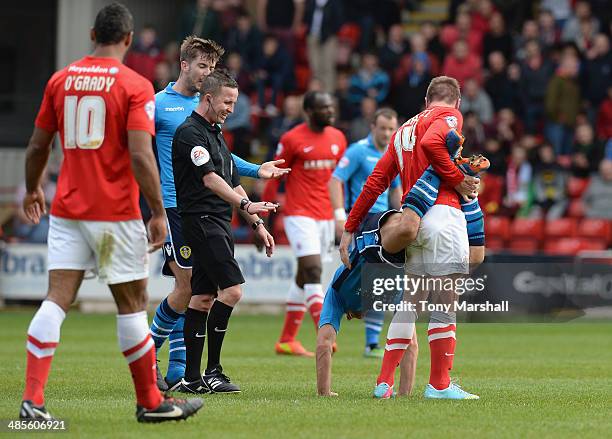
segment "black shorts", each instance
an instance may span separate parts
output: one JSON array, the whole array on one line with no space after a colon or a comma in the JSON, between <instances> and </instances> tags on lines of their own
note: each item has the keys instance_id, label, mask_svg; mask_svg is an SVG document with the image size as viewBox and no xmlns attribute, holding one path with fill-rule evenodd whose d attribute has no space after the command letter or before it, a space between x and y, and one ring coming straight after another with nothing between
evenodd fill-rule
<instances>
[{"instance_id":1,"label":"black shorts","mask_svg":"<svg viewBox=\"0 0 612 439\"><path fill-rule=\"evenodd\" d=\"M225 289L232 286L245 283L239 266L234 257L234 242L230 223L216 217L207 215L183 215L182 221L184 237L192 249L192 277L191 281L192 295L210 294L215 295L219 289Z\"/></svg>"},{"instance_id":2,"label":"black shorts","mask_svg":"<svg viewBox=\"0 0 612 439\"><path fill-rule=\"evenodd\" d=\"M168 262L175 262L182 269L192 269L191 247L186 242L183 236L181 219L177 208L166 208L168 231L168 235L167 240L164 244L164 251L165 261L162 270L162 275L174 277Z\"/></svg>"}]
</instances>

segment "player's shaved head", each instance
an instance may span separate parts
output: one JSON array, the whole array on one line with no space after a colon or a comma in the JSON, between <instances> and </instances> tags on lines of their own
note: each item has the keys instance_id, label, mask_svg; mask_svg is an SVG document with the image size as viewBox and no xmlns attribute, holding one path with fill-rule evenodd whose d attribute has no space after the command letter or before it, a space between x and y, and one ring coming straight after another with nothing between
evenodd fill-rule
<instances>
[{"instance_id":1,"label":"player's shaved head","mask_svg":"<svg viewBox=\"0 0 612 439\"><path fill-rule=\"evenodd\" d=\"M192 35L185 38L182 43L180 49L180 61L185 61L190 62L196 59L204 58L214 64L216 64L225 52L222 46L210 39L203 39Z\"/></svg>"},{"instance_id":2,"label":"player's shaved head","mask_svg":"<svg viewBox=\"0 0 612 439\"><path fill-rule=\"evenodd\" d=\"M200 100L204 99L204 96L207 94L214 96L218 94L224 86L225 87L237 89L238 85L235 79L224 69L216 69L204 80L200 89Z\"/></svg>"},{"instance_id":3,"label":"player's shaved head","mask_svg":"<svg viewBox=\"0 0 612 439\"><path fill-rule=\"evenodd\" d=\"M134 27L132 14L126 6L120 3L116 2L102 8L96 16L93 28L95 35L95 43L102 45L109 45L116 44L124 40L126 36L132 32Z\"/></svg>"},{"instance_id":4,"label":"player's shaved head","mask_svg":"<svg viewBox=\"0 0 612 439\"><path fill-rule=\"evenodd\" d=\"M448 104L455 105L460 97L460 87L458 81L454 78L446 76L439 76L431 80L426 93L426 99L428 104L435 102L443 102Z\"/></svg>"}]
</instances>

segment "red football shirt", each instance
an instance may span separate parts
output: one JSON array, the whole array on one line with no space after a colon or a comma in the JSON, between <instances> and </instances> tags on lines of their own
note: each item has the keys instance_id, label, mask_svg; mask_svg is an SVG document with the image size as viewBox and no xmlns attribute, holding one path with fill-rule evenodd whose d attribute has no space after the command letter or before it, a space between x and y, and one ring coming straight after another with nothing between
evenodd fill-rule
<instances>
[{"instance_id":1,"label":"red football shirt","mask_svg":"<svg viewBox=\"0 0 612 439\"><path fill-rule=\"evenodd\" d=\"M51 214L60 217L79 220L110 221L122 221L142 218L139 207L139 189L132 172L127 139L127 130L141 130L154 135L154 91L150 82L115 59L86 56L55 73L47 84L35 126L49 132L59 131L64 156L58 180L56 195L52 203Z\"/></svg>"},{"instance_id":2,"label":"red football shirt","mask_svg":"<svg viewBox=\"0 0 612 439\"><path fill-rule=\"evenodd\" d=\"M284 159L286 163L282 166L293 168L286 178L286 202L282 209L286 215L304 216L320 220L326 220L334 218L328 188L328 183L337 163L344 154L347 144L346 138L342 132L334 127L328 126L321 132L313 132L306 123L302 123L284 134L281 138L276 154L275 159ZM275 200L279 180L270 180L266 185L263 196L264 200Z\"/></svg>"},{"instance_id":3,"label":"red football shirt","mask_svg":"<svg viewBox=\"0 0 612 439\"><path fill-rule=\"evenodd\" d=\"M428 166L432 166L441 179L440 187L436 204L444 204L460 209L459 196L453 188L463 180L464 176L454 164L451 159L446 145L446 135L452 128L461 132L463 120L461 114L457 109L446 107L431 107L405 122L394 134L385 153L379 161L371 174L350 213L345 226L346 231L354 232L380 194L389 187L392 180L399 174L401 179L404 199L416 181L423 173Z\"/></svg>"}]
</instances>

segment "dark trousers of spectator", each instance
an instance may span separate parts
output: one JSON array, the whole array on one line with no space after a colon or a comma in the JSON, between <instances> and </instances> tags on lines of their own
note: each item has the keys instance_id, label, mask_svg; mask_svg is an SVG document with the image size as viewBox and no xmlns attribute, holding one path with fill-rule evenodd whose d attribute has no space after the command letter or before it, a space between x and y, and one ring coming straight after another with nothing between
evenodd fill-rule
<instances>
[{"instance_id":1,"label":"dark trousers of spectator","mask_svg":"<svg viewBox=\"0 0 612 439\"><path fill-rule=\"evenodd\" d=\"M525 125L526 131L530 134L537 134L539 125L543 117L544 111L544 107L543 103L537 102L530 102L525 105Z\"/></svg>"},{"instance_id":2,"label":"dark trousers of spectator","mask_svg":"<svg viewBox=\"0 0 612 439\"><path fill-rule=\"evenodd\" d=\"M282 75L278 74L270 74L266 79L261 78L257 79L256 84L257 89L258 93L258 104L263 110L266 105L266 87L271 87L271 98L269 103L275 106L277 105L277 99L278 93L282 90L284 83L284 79Z\"/></svg>"},{"instance_id":3,"label":"dark trousers of spectator","mask_svg":"<svg viewBox=\"0 0 612 439\"><path fill-rule=\"evenodd\" d=\"M570 155L572 151L572 144L574 131L572 127L559 123L547 122L545 129L545 137L552 145L557 156L561 156Z\"/></svg>"}]
</instances>

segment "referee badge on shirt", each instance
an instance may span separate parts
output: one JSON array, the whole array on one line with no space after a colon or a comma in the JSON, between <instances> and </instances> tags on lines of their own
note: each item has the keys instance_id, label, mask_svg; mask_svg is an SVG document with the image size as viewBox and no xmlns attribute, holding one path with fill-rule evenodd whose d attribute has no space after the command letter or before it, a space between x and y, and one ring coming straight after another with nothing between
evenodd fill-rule
<instances>
[{"instance_id":1,"label":"referee badge on shirt","mask_svg":"<svg viewBox=\"0 0 612 439\"><path fill-rule=\"evenodd\" d=\"M202 166L210 160L210 155L204 147L200 146L195 146L191 151L190 155L193 163L197 166Z\"/></svg>"},{"instance_id":2,"label":"referee badge on shirt","mask_svg":"<svg viewBox=\"0 0 612 439\"><path fill-rule=\"evenodd\" d=\"M191 248L188 246L181 246L179 250L181 255L184 259L188 259L191 255Z\"/></svg>"}]
</instances>

